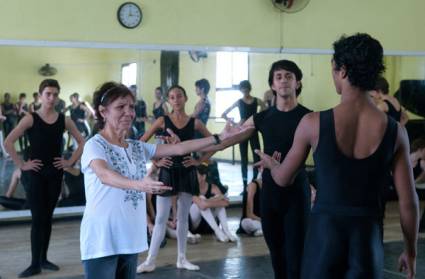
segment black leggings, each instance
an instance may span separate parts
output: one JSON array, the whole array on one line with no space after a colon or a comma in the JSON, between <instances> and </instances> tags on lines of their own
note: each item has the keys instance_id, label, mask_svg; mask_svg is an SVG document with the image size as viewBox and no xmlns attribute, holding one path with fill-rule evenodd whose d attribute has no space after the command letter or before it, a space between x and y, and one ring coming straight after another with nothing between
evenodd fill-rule
<instances>
[{"instance_id":1,"label":"black leggings","mask_svg":"<svg viewBox=\"0 0 425 279\"><path fill-rule=\"evenodd\" d=\"M241 168L242 176L244 187L244 192L247 185L248 163L248 142L249 142L251 149L253 155L254 163L259 161L260 159L258 155L253 151L256 149L260 149L260 145L259 141L258 134L257 132L254 132L250 138L245 141L241 142L239 145L241 161ZM253 179L257 178L258 172L258 168L254 166L253 171Z\"/></svg>"},{"instance_id":2,"label":"black leggings","mask_svg":"<svg viewBox=\"0 0 425 279\"><path fill-rule=\"evenodd\" d=\"M58 170L52 166L47 166L38 172L32 171L28 171L29 181L26 194L32 217L31 238L32 266L40 266L41 262L47 259L47 254L52 226L52 217L61 189L63 172L62 170Z\"/></svg>"},{"instance_id":3,"label":"black leggings","mask_svg":"<svg viewBox=\"0 0 425 279\"><path fill-rule=\"evenodd\" d=\"M381 222L379 218L369 217L335 216L317 213L311 216L308 231L306 238L301 279L361 279L365 278L372 279L378 279L383 277L382 271L383 267L383 248L381 234Z\"/></svg>"},{"instance_id":4,"label":"black leggings","mask_svg":"<svg viewBox=\"0 0 425 279\"><path fill-rule=\"evenodd\" d=\"M264 237L267 245L269 249L274 273L276 279L299 279L301 271L302 255L305 232L305 221L306 211L305 200L301 185L292 186L300 189L294 189L286 194L276 193L273 191L266 193L265 188L272 185L265 185L261 194L261 220Z\"/></svg>"},{"instance_id":5,"label":"black leggings","mask_svg":"<svg viewBox=\"0 0 425 279\"><path fill-rule=\"evenodd\" d=\"M9 119L10 116L8 116L8 120L7 118L3 123L4 135L4 137L5 139L14 128L16 126L16 122L12 119Z\"/></svg>"}]
</instances>

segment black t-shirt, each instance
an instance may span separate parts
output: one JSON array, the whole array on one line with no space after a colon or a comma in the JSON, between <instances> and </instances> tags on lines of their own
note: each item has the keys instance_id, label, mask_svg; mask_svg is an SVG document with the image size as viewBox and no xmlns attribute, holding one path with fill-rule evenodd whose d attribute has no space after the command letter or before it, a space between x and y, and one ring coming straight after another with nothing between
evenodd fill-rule
<instances>
[{"instance_id":1,"label":"black t-shirt","mask_svg":"<svg viewBox=\"0 0 425 279\"><path fill-rule=\"evenodd\" d=\"M311 111L302 105L298 104L293 110L285 112L280 111L274 106L253 116L254 124L256 129L261 132L263 138L264 148L264 153L272 156L275 151L280 151L282 160L284 159L292 146L293 141L296 129L301 119ZM263 184L273 186L269 188L284 189L276 184L270 174L270 170L265 169L262 174Z\"/></svg>"}]
</instances>

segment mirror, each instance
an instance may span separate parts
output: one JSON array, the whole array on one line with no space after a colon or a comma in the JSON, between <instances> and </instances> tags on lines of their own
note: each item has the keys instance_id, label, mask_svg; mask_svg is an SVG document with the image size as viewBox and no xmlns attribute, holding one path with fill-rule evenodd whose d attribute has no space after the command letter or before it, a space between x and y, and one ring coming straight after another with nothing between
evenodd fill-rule
<instances>
[{"instance_id":1,"label":"mirror","mask_svg":"<svg viewBox=\"0 0 425 279\"><path fill-rule=\"evenodd\" d=\"M16 103L19 94L25 91L27 104L33 101L32 94L36 91L41 80L45 78L41 73L48 74L56 73L50 77L57 79L61 86L61 97L69 106L71 93L78 92L82 101L90 104L92 93L96 87L108 80L121 81L138 85L138 98L143 98L147 105L147 113L151 116L155 88L161 85L161 57L163 53L159 50L74 48L56 47L0 46L0 102L3 102L3 94L7 92L11 93L13 103ZM211 85L209 97L212 106L207 128L213 133L220 131L225 123L219 118L223 111L240 97L236 86L240 80L249 79L252 85L252 95L261 98L269 88L267 81L269 68L274 61L281 59L290 59L297 63L303 72L303 90L299 98L300 103L313 110L324 110L338 103L339 97L335 92L331 75L331 54L286 54L282 53L236 52L211 51L207 53L195 54L182 49L178 56L178 81L186 90L189 98L186 107L186 112L191 114L198 99L195 93L194 81L204 78L208 79ZM387 70L385 76L389 82L391 95L398 90L401 80L412 79L425 79L425 57L415 56L385 56ZM56 213L65 214L82 213L81 178L70 176L64 184L75 184L81 186L63 191L63 195ZM26 182L23 176L13 195L17 203L0 212L0 219L25 215L25 193L22 184ZM15 168L12 161L3 156L0 160L0 195L3 196L7 193ZM233 150L229 148L216 154L214 158L230 163L234 160L239 160L239 149L237 145ZM238 197L243 186L235 182L229 186L229 196ZM39 70L47 64L55 70ZM239 179L241 170L237 167L234 175ZM410 113L410 119L421 119L421 117ZM67 145L73 143L65 137ZM17 142L16 148L20 150Z\"/></svg>"}]
</instances>

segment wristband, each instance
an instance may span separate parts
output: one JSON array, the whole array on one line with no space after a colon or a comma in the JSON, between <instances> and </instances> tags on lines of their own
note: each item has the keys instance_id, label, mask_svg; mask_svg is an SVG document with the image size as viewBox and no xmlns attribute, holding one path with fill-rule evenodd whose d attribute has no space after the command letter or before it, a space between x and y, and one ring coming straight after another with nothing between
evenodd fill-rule
<instances>
[{"instance_id":1,"label":"wristband","mask_svg":"<svg viewBox=\"0 0 425 279\"><path fill-rule=\"evenodd\" d=\"M214 139L215 141L215 145L217 145L221 143L221 141L218 134L213 134Z\"/></svg>"}]
</instances>

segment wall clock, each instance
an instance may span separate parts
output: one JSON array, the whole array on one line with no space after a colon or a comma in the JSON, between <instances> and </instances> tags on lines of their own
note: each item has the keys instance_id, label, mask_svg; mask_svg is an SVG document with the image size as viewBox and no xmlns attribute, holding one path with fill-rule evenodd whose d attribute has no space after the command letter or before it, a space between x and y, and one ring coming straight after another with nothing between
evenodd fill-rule
<instances>
[{"instance_id":1,"label":"wall clock","mask_svg":"<svg viewBox=\"0 0 425 279\"><path fill-rule=\"evenodd\" d=\"M123 27L131 29L135 28L140 25L141 22L143 17L141 8L135 3L133 2L126 2L119 6L117 13L117 17L119 22Z\"/></svg>"}]
</instances>

